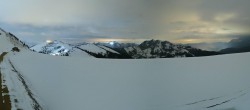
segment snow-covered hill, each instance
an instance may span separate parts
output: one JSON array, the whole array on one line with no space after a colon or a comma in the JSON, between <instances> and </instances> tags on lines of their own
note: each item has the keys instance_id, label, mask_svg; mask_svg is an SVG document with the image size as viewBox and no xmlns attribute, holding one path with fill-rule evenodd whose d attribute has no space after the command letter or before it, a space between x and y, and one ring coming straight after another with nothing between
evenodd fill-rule
<instances>
[{"instance_id":1,"label":"snow-covered hill","mask_svg":"<svg viewBox=\"0 0 250 110\"><path fill-rule=\"evenodd\" d=\"M39 44L36 45L30 48L32 50L36 52L52 55L57 56L63 56L80 57L84 58L89 57L94 57L90 55L84 51L81 50L72 45L64 43L65 42L57 41L49 41Z\"/></svg>"},{"instance_id":2,"label":"snow-covered hill","mask_svg":"<svg viewBox=\"0 0 250 110\"><path fill-rule=\"evenodd\" d=\"M174 44L170 42L166 41L154 40L148 40L150 41L145 41L139 45L125 48L126 52L134 58L163 58L182 57L189 57L204 56L217 55L220 53L214 52L204 51L204 50L193 48L192 47L179 44Z\"/></svg>"},{"instance_id":3,"label":"snow-covered hill","mask_svg":"<svg viewBox=\"0 0 250 110\"><path fill-rule=\"evenodd\" d=\"M176 59L133 60L127 60L83 59L72 57L55 57L34 53L21 53L17 55L10 56L10 60L14 66L24 77L31 85L37 96L48 109L59 110L80 110L131 110L187 110L248 110L250 101L250 81L249 66L250 58L249 60L250 53L196 58Z\"/></svg>"}]
</instances>

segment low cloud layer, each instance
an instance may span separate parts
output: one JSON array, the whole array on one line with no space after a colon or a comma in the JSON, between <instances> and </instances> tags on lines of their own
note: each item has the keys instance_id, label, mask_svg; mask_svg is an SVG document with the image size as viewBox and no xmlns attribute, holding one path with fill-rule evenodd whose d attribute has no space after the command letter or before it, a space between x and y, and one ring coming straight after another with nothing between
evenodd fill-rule
<instances>
[{"instance_id":1,"label":"low cloud layer","mask_svg":"<svg viewBox=\"0 0 250 110\"><path fill-rule=\"evenodd\" d=\"M2 0L0 6L0 26L5 29L12 32L23 39L28 40L32 39L36 40L55 39L138 39L156 39L169 40L174 42L187 43L227 41L231 40L233 35L243 35L250 34L250 19L249 8L250 0L152 0L72 0L21 0Z\"/></svg>"}]
</instances>

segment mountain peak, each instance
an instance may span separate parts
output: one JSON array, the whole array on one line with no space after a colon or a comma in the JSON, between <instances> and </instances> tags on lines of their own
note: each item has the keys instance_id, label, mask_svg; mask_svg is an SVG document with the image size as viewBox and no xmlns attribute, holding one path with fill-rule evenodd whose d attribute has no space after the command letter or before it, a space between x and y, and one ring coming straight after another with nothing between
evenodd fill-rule
<instances>
[{"instance_id":1,"label":"mountain peak","mask_svg":"<svg viewBox=\"0 0 250 110\"><path fill-rule=\"evenodd\" d=\"M71 49L69 45L59 41L55 40L53 41L49 41L49 42L47 41L43 43L36 45L35 46L31 48L31 50L41 53L43 53L53 55L67 55L70 49Z\"/></svg>"}]
</instances>

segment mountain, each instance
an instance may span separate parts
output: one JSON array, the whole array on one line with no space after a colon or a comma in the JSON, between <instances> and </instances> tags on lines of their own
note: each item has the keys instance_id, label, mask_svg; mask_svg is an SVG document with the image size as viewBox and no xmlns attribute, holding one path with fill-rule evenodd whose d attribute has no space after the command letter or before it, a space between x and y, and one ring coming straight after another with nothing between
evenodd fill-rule
<instances>
[{"instance_id":1,"label":"mountain","mask_svg":"<svg viewBox=\"0 0 250 110\"><path fill-rule=\"evenodd\" d=\"M170 42L166 41L154 40L148 40L150 41L145 41L139 45L125 48L126 52L134 58L164 58L183 57L192 57L203 56L218 55L219 53L217 52L201 50L202 49L192 48L191 46L187 46L179 44L174 44Z\"/></svg>"},{"instance_id":2,"label":"mountain","mask_svg":"<svg viewBox=\"0 0 250 110\"><path fill-rule=\"evenodd\" d=\"M47 41L49 42L42 43L34 46L30 48L32 50L36 52L47 54L58 56L68 56L68 55L70 51L71 49L72 51L72 47L69 46L69 45L59 41Z\"/></svg>"},{"instance_id":3,"label":"mountain","mask_svg":"<svg viewBox=\"0 0 250 110\"><path fill-rule=\"evenodd\" d=\"M220 50L221 53L229 54L230 53L239 53L246 52L250 52L250 37L248 36L244 36L246 37L242 37L234 39L229 42L228 43L229 47L224 49Z\"/></svg>"},{"instance_id":4,"label":"mountain","mask_svg":"<svg viewBox=\"0 0 250 110\"><path fill-rule=\"evenodd\" d=\"M39 44L36 45L30 48L32 50L36 52L57 56L71 56L86 57L90 57L90 56L98 58L132 58L123 55L116 51L108 47L102 45L98 45L90 43L83 43L73 44L69 44L59 41L49 41L51 42L46 42Z\"/></svg>"}]
</instances>

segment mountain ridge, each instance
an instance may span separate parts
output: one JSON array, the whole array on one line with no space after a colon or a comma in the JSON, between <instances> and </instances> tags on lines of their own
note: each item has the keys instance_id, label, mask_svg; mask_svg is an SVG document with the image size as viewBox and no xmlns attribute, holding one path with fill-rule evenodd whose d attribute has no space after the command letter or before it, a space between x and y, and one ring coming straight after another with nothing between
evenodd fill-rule
<instances>
[{"instance_id":1,"label":"mountain ridge","mask_svg":"<svg viewBox=\"0 0 250 110\"><path fill-rule=\"evenodd\" d=\"M145 41L140 44L130 43L121 43L113 41L114 42L104 43L84 43L86 42L75 44L68 44L57 40L43 43L30 47L20 40L14 35L10 33L8 33L1 29L2 33L2 34L6 34L6 38L4 38L9 40L14 47L29 49L30 50L41 53L46 54L57 56L72 56L76 55L80 57L88 57L90 56L98 58L104 58L127 59L131 59L154 58L164 58L187 57L195 57L206 56L217 55L221 54L219 52L202 50L197 48L193 48L193 47L180 44L175 44L168 41L154 40L155 39Z\"/></svg>"},{"instance_id":2,"label":"mountain ridge","mask_svg":"<svg viewBox=\"0 0 250 110\"><path fill-rule=\"evenodd\" d=\"M125 49L129 54L135 58L165 58L184 57L191 57L206 56L215 55L219 55L220 53L215 52L211 51L207 51L191 47L192 46L187 46L180 44L175 44L168 41L155 40L153 39L151 40L145 41L140 44L140 45L132 47L126 48Z\"/></svg>"}]
</instances>

